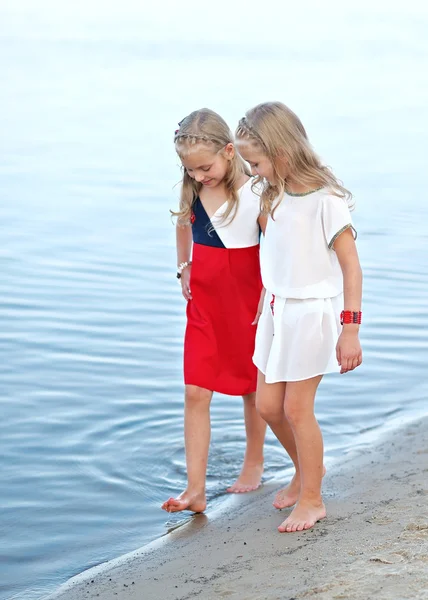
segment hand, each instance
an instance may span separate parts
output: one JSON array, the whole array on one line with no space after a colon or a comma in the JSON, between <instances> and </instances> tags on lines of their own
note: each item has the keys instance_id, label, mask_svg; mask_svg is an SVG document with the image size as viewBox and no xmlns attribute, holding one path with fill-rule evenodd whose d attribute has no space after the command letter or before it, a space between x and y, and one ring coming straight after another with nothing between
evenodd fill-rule
<instances>
[{"instance_id":1,"label":"hand","mask_svg":"<svg viewBox=\"0 0 428 600\"><path fill-rule=\"evenodd\" d=\"M264 287L261 292L256 315L253 322L252 321L252 325L256 325L257 324L262 313L264 302L266 291Z\"/></svg>"},{"instance_id":2,"label":"hand","mask_svg":"<svg viewBox=\"0 0 428 600\"><path fill-rule=\"evenodd\" d=\"M358 331L354 329L345 329L345 327L339 337L336 348L336 355L338 363L341 368L340 373L343 374L349 371L352 371L362 363L362 351L358 335Z\"/></svg>"},{"instance_id":3,"label":"hand","mask_svg":"<svg viewBox=\"0 0 428 600\"><path fill-rule=\"evenodd\" d=\"M190 283L191 267L190 265L186 267L182 270L180 281L182 288L182 294L184 298L188 301L192 299L192 297L190 287Z\"/></svg>"}]
</instances>

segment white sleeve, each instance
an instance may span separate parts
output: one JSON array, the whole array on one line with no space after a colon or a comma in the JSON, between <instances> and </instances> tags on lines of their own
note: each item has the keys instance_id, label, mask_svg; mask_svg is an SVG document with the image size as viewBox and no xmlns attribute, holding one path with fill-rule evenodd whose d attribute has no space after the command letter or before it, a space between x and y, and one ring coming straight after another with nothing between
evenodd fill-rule
<instances>
[{"instance_id":1,"label":"white sleeve","mask_svg":"<svg viewBox=\"0 0 428 600\"><path fill-rule=\"evenodd\" d=\"M349 209L346 200L334 195L327 195L323 198L322 215L321 215L324 234L327 245L329 249L333 249L333 246L338 237L346 230L350 228L351 229L355 240L358 234L353 226Z\"/></svg>"}]
</instances>

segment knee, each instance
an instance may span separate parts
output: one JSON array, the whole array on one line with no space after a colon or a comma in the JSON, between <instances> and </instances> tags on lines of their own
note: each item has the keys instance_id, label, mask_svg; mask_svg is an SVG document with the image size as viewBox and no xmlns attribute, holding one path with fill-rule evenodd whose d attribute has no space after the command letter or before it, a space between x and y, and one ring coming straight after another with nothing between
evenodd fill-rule
<instances>
[{"instance_id":1,"label":"knee","mask_svg":"<svg viewBox=\"0 0 428 600\"><path fill-rule=\"evenodd\" d=\"M298 398L294 395L287 396L286 393L284 404L284 413L285 417L292 427L298 426L307 419L307 415L306 415L301 403Z\"/></svg>"},{"instance_id":2,"label":"knee","mask_svg":"<svg viewBox=\"0 0 428 600\"><path fill-rule=\"evenodd\" d=\"M250 394L243 396L244 402L246 405L247 406L251 408L255 408L256 406L256 395L257 394L253 393L251 394Z\"/></svg>"},{"instance_id":3,"label":"knee","mask_svg":"<svg viewBox=\"0 0 428 600\"><path fill-rule=\"evenodd\" d=\"M196 407L204 408L209 405L211 400L212 394L209 390L192 385L187 385L185 391L185 400L186 406L191 408Z\"/></svg>"},{"instance_id":4,"label":"knee","mask_svg":"<svg viewBox=\"0 0 428 600\"><path fill-rule=\"evenodd\" d=\"M282 411L276 407L266 403L260 402L256 402L256 407L257 411L260 416L266 423L271 424L279 423L284 417Z\"/></svg>"}]
</instances>

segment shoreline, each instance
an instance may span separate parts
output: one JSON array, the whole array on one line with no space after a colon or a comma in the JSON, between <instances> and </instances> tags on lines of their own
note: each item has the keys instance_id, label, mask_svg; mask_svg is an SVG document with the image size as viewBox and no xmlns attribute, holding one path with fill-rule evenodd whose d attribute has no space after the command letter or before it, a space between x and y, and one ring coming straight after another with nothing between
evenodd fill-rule
<instances>
[{"instance_id":1,"label":"shoreline","mask_svg":"<svg viewBox=\"0 0 428 600\"><path fill-rule=\"evenodd\" d=\"M289 534L279 534L276 528L290 511L273 509L272 500L279 482L270 482L250 495L233 495L217 514L197 515L185 524L140 549L86 571L71 579L44 600L79 600L83 598L109 600L178 600L228 598L239 600L260 600L301 598L365 600L373 596L380 600L428 599L428 417L423 417L390 432L379 442L341 458L329 468L322 488L328 516L311 530Z\"/></svg>"}]
</instances>

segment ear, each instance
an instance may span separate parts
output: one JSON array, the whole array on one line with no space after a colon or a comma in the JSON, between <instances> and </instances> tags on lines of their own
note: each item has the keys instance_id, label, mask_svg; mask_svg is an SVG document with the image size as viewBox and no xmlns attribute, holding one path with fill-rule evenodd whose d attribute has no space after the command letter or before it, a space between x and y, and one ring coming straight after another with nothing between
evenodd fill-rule
<instances>
[{"instance_id":1,"label":"ear","mask_svg":"<svg viewBox=\"0 0 428 600\"><path fill-rule=\"evenodd\" d=\"M280 147L277 151L277 152L276 156L282 161L286 160L286 151L281 148Z\"/></svg>"},{"instance_id":2,"label":"ear","mask_svg":"<svg viewBox=\"0 0 428 600\"><path fill-rule=\"evenodd\" d=\"M289 168L288 164L289 166L288 160L285 155L285 154L282 153L277 156L275 163L276 163L276 168L281 178L285 178L288 176Z\"/></svg>"},{"instance_id":3,"label":"ear","mask_svg":"<svg viewBox=\"0 0 428 600\"><path fill-rule=\"evenodd\" d=\"M235 154L235 149L234 144L230 142L225 146L223 150L225 158L228 160L232 160L234 158Z\"/></svg>"}]
</instances>

